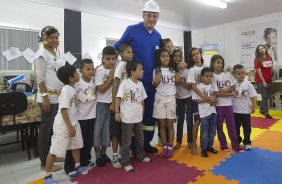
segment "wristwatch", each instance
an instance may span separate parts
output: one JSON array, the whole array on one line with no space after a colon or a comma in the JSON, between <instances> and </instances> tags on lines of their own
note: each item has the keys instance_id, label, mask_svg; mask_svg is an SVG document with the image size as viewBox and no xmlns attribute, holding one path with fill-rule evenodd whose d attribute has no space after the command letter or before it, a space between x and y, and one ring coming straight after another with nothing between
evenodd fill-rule
<instances>
[{"instance_id":1,"label":"wristwatch","mask_svg":"<svg viewBox=\"0 0 282 184\"><path fill-rule=\"evenodd\" d=\"M48 95L48 93L41 93L41 97L44 97Z\"/></svg>"}]
</instances>

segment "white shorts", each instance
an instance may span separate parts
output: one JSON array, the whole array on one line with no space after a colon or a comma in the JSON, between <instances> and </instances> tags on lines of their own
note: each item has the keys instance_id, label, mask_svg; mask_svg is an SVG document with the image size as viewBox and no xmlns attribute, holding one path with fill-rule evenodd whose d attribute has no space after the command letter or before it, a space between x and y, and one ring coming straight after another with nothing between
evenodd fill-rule
<instances>
[{"instance_id":1,"label":"white shorts","mask_svg":"<svg viewBox=\"0 0 282 184\"><path fill-rule=\"evenodd\" d=\"M58 157L65 157L66 153L67 150L78 149L82 148L83 147L83 143L81 130L80 125L78 122L74 125L74 128L76 132L76 135L73 137L69 137L69 133L67 128L65 124L64 123L60 123L54 122L53 129L53 134L51 138L51 145L49 153L57 156Z\"/></svg>"},{"instance_id":2,"label":"white shorts","mask_svg":"<svg viewBox=\"0 0 282 184\"><path fill-rule=\"evenodd\" d=\"M168 95L170 96L165 95L161 95L157 93L156 93L155 97L153 113L153 117L157 119L175 119L176 117L176 99L175 95Z\"/></svg>"}]
</instances>

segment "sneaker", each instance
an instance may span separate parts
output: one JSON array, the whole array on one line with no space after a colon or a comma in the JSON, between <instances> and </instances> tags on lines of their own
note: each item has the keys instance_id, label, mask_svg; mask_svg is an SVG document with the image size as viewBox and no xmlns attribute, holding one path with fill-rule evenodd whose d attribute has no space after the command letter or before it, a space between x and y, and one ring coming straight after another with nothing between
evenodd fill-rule
<instances>
[{"instance_id":1,"label":"sneaker","mask_svg":"<svg viewBox=\"0 0 282 184\"><path fill-rule=\"evenodd\" d=\"M127 165L129 166L125 166L124 169L126 172L134 172L134 167L133 169L132 165Z\"/></svg>"},{"instance_id":2,"label":"sneaker","mask_svg":"<svg viewBox=\"0 0 282 184\"><path fill-rule=\"evenodd\" d=\"M214 148L210 146L211 147L208 147L207 151L213 153L213 154L217 154L218 152L218 151L214 149Z\"/></svg>"},{"instance_id":3,"label":"sneaker","mask_svg":"<svg viewBox=\"0 0 282 184\"><path fill-rule=\"evenodd\" d=\"M244 146L244 149L248 151L251 151L252 150L252 146L249 144L248 144Z\"/></svg>"},{"instance_id":4,"label":"sneaker","mask_svg":"<svg viewBox=\"0 0 282 184\"><path fill-rule=\"evenodd\" d=\"M167 154L168 146L166 145L163 146L163 152L162 150L161 156L165 158L167 157Z\"/></svg>"},{"instance_id":5,"label":"sneaker","mask_svg":"<svg viewBox=\"0 0 282 184\"><path fill-rule=\"evenodd\" d=\"M236 151L240 153L243 153L244 151L244 150L241 146L239 147L238 147Z\"/></svg>"},{"instance_id":6,"label":"sneaker","mask_svg":"<svg viewBox=\"0 0 282 184\"><path fill-rule=\"evenodd\" d=\"M51 174L50 176L44 177L44 184L56 184L53 179Z\"/></svg>"},{"instance_id":7,"label":"sneaker","mask_svg":"<svg viewBox=\"0 0 282 184\"><path fill-rule=\"evenodd\" d=\"M272 115L271 117L268 113L266 115L265 113L265 118L269 119L273 119Z\"/></svg>"},{"instance_id":8,"label":"sneaker","mask_svg":"<svg viewBox=\"0 0 282 184\"><path fill-rule=\"evenodd\" d=\"M91 161L88 165L87 168L89 170L93 170L91 169L97 166L96 163Z\"/></svg>"},{"instance_id":9,"label":"sneaker","mask_svg":"<svg viewBox=\"0 0 282 184\"><path fill-rule=\"evenodd\" d=\"M261 111L259 111L260 114L265 115L265 113Z\"/></svg>"},{"instance_id":10,"label":"sneaker","mask_svg":"<svg viewBox=\"0 0 282 184\"><path fill-rule=\"evenodd\" d=\"M173 149L172 145L169 145L167 149L166 157L169 158L171 158L173 155Z\"/></svg>"},{"instance_id":11,"label":"sneaker","mask_svg":"<svg viewBox=\"0 0 282 184\"><path fill-rule=\"evenodd\" d=\"M96 160L96 164L98 167L102 167L106 166L106 164L104 160L103 161L102 157L101 157Z\"/></svg>"},{"instance_id":12,"label":"sneaker","mask_svg":"<svg viewBox=\"0 0 282 184\"><path fill-rule=\"evenodd\" d=\"M176 150L180 149L181 145L182 144L177 143L174 147L174 150Z\"/></svg>"},{"instance_id":13,"label":"sneaker","mask_svg":"<svg viewBox=\"0 0 282 184\"><path fill-rule=\"evenodd\" d=\"M76 170L79 174L86 175L88 172L89 171L85 168L80 166L76 168Z\"/></svg>"},{"instance_id":14,"label":"sneaker","mask_svg":"<svg viewBox=\"0 0 282 184\"><path fill-rule=\"evenodd\" d=\"M158 151L159 150L155 147L150 146L150 147L145 148L145 152L148 153L157 153Z\"/></svg>"},{"instance_id":15,"label":"sneaker","mask_svg":"<svg viewBox=\"0 0 282 184\"><path fill-rule=\"evenodd\" d=\"M118 159L118 155L116 154L114 154L113 157L112 162L112 166L115 168L121 168L122 167Z\"/></svg>"},{"instance_id":16,"label":"sneaker","mask_svg":"<svg viewBox=\"0 0 282 184\"><path fill-rule=\"evenodd\" d=\"M227 147L220 147L222 151L226 152L230 152L230 149Z\"/></svg>"},{"instance_id":17,"label":"sneaker","mask_svg":"<svg viewBox=\"0 0 282 184\"><path fill-rule=\"evenodd\" d=\"M201 155L203 157L208 157L208 155L207 150L202 150Z\"/></svg>"},{"instance_id":18,"label":"sneaker","mask_svg":"<svg viewBox=\"0 0 282 184\"><path fill-rule=\"evenodd\" d=\"M111 159L105 154L100 157L104 160L105 163L111 163Z\"/></svg>"}]
</instances>

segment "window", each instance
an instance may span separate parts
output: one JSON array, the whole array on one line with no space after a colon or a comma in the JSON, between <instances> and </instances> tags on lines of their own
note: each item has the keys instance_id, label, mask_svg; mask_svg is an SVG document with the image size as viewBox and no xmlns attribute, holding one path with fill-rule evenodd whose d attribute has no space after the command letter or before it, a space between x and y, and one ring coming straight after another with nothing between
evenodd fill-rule
<instances>
[{"instance_id":1,"label":"window","mask_svg":"<svg viewBox=\"0 0 282 184\"><path fill-rule=\"evenodd\" d=\"M16 59L9 61L7 61L5 57L1 53L11 47L16 47L23 51L28 48L29 48L35 52L39 49L39 45L38 40L39 31L10 28L0 27L0 69L3 70L31 70L32 68L32 64L28 63L24 57L22 56Z\"/></svg>"}]
</instances>

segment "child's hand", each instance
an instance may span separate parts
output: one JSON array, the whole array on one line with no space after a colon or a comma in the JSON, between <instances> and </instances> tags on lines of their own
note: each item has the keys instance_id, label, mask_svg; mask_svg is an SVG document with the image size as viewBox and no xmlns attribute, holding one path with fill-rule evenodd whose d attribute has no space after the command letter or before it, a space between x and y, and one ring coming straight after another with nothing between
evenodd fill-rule
<instances>
[{"instance_id":1,"label":"child's hand","mask_svg":"<svg viewBox=\"0 0 282 184\"><path fill-rule=\"evenodd\" d=\"M109 74L109 79L113 79L112 80L114 79L115 68L111 68Z\"/></svg>"},{"instance_id":2,"label":"child's hand","mask_svg":"<svg viewBox=\"0 0 282 184\"><path fill-rule=\"evenodd\" d=\"M121 117L119 112L116 112L115 114L115 118L116 122L121 122Z\"/></svg>"},{"instance_id":3,"label":"child's hand","mask_svg":"<svg viewBox=\"0 0 282 184\"><path fill-rule=\"evenodd\" d=\"M73 126L72 126L68 128L69 136L71 137L75 137L76 133L76 132Z\"/></svg>"},{"instance_id":4,"label":"child's hand","mask_svg":"<svg viewBox=\"0 0 282 184\"><path fill-rule=\"evenodd\" d=\"M161 75L159 74L157 74L154 80L155 85L156 84L159 84L161 80Z\"/></svg>"},{"instance_id":5,"label":"child's hand","mask_svg":"<svg viewBox=\"0 0 282 184\"><path fill-rule=\"evenodd\" d=\"M251 114L254 114L255 110L255 105L252 105L251 108Z\"/></svg>"},{"instance_id":6,"label":"child's hand","mask_svg":"<svg viewBox=\"0 0 282 184\"><path fill-rule=\"evenodd\" d=\"M181 81L181 75L178 73L176 73L175 78L175 83L177 83Z\"/></svg>"},{"instance_id":7,"label":"child's hand","mask_svg":"<svg viewBox=\"0 0 282 184\"><path fill-rule=\"evenodd\" d=\"M231 96L236 96L236 92L233 90L232 89Z\"/></svg>"},{"instance_id":8,"label":"child's hand","mask_svg":"<svg viewBox=\"0 0 282 184\"><path fill-rule=\"evenodd\" d=\"M111 103L110 108L111 112L114 112L114 108L115 108L113 103Z\"/></svg>"},{"instance_id":9,"label":"child's hand","mask_svg":"<svg viewBox=\"0 0 282 184\"><path fill-rule=\"evenodd\" d=\"M211 99L210 97L209 103L211 106L215 106L218 101L216 97L212 97Z\"/></svg>"},{"instance_id":10,"label":"child's hand","mask_svg":"<svg viewBox=\"0 0 282 184\"><path fill-rule=\"evenodd\" d=\"M263 82L263 86L266 87L268 87L268 84L265 82Z\"/></svg>"}]
</instances>

